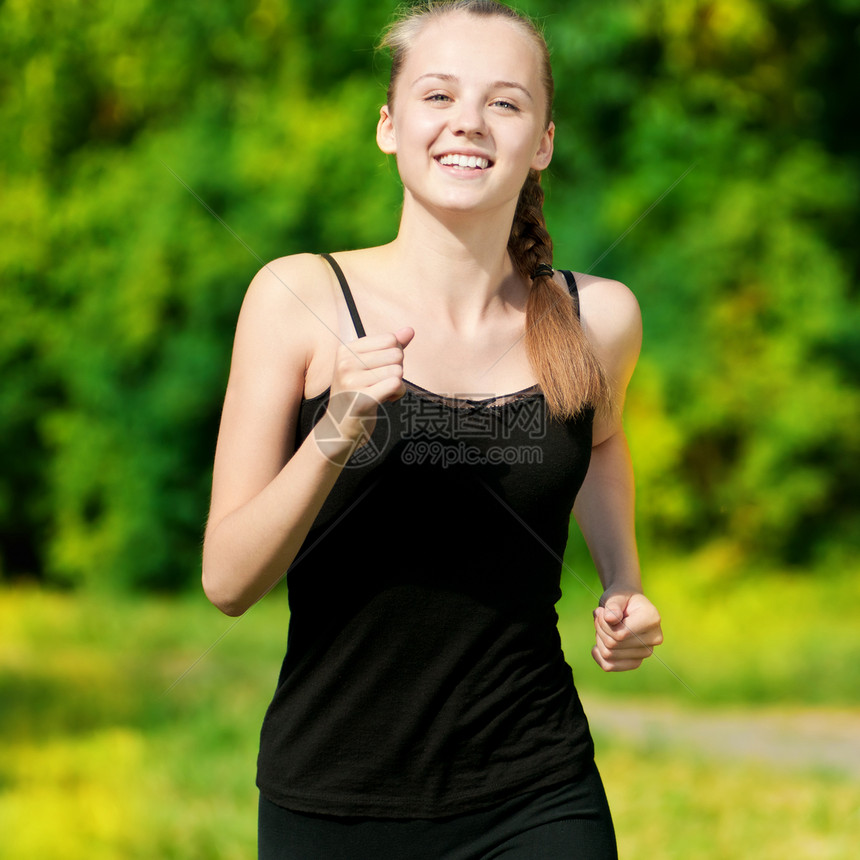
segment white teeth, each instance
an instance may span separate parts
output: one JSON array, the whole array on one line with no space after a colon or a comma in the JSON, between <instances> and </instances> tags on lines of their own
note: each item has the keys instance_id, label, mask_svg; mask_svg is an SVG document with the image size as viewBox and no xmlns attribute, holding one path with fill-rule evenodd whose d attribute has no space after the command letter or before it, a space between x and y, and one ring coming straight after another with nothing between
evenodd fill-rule
<instances>
[{"instance_id":1,"label":"white teeth","mask_svg":"<svg viewBox=\"0 0 860 860\"><path fill-rule=\"evenodd\" d=\"M456 154L450 154L440 157L439 161L443 165L464 168L475 168L486 169L489 165L488 159L481 157Z\"/></svg>"}]
</instances>

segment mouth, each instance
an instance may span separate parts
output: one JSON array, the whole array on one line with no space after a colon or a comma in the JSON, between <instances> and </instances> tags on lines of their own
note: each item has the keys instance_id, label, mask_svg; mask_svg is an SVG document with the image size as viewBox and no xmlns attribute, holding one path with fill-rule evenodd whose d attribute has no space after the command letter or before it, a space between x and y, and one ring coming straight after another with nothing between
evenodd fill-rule
<instances>
[{"instance_id":1,"label":"mouth","mask_svg":"<svg viewBox=\"0 0 860 860\"><path fill-rule=\"evenodd\" d=\"M437 157L436 160L440 165L462 170L486 170L494 164L488 159L482 156L459 154L454 153L452 154L447 154Z\"/></svg>"}]
</instances>

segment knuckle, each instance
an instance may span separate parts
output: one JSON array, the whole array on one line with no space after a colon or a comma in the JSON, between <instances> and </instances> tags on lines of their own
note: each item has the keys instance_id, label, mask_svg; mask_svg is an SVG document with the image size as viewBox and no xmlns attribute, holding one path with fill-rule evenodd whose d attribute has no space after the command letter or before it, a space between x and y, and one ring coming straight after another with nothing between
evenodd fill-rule
<instances>
[{"instance_id":1,"label":"knuckle","mask_svg":"<svg viewBox=\"0 0 860 860\"><path fill-rule=\"evenodd\" d=\"M606 631L607 639L615 646L622 644L628 639L630 635L629 630L625 629L619 630L610 630L612 629Z\"/></svg>"},{"instance_id":2,"label":"knuckle","mask_svg":"<svg viewBox=\"0 0 860 860\"><path fill-rule=\"evenodd\" d=\"M354 356L352 352L342 348L344 350L338 354L336 361L336 365L340 373L345 373L352 369L355 362Z\"/></svg>"}]
</instances>

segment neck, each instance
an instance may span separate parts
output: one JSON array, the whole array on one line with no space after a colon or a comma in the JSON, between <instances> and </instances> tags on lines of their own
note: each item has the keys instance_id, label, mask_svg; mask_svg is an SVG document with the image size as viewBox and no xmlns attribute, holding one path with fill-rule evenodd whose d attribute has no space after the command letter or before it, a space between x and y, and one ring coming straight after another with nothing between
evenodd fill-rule
<instances>
[{"instance_id":1,"label":"neck","mask_svg":"<svg viewBox=\"0 0 860 860\"><path fill-rule=\"evenodd\" d=\"M416 292L435 310L458 326L476 322L494 310L518 280L507 250L514 209L510 207L476 216L474 212L454 213L446 212L442 218L406 196L398 237L388 247L392 266L402 274L400 281L403 290Z\"/></svg>"}]
</instances>

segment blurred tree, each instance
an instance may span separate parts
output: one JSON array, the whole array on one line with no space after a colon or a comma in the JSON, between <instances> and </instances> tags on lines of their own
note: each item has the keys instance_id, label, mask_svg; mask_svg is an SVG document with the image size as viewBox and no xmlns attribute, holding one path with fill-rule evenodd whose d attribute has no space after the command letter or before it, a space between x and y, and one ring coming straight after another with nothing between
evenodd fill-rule
<instances>
[{"instance_id":1,"label":"blurred tree","mask_svg":"<svg viewBox=\"0 0 860 860\"><path fill-rule=\"evenodd\" d=\"M751 558L801 564L854 555L860 538L860 438L855 430L860 414L857 283L860 255L851 237L859 192L857 132L848 105L858 102L857 45L860 23L858 2L667 1L583 6L547 19L554 43L561 123L553 171L566 199L552 198L552 214L564 231L557 246L588 266L633 224L637 225L598 266L598 271L628 282L640 298L647 328L640 389L634 380L630 418L640 479L643 532L690 546L711 540L729 541Z\"/></svg>"},{"instance_id":2,"label":"blurred tree","mask_svg":"<svg viewBox=\"0 0 860 860\"><path fill-rule=\"evenodd\" d=\"M244 289L257 267L278 254L383 241L396 225L397 187L373 140L380 90L372 84L372 40L378 28L350 4L222 2L205 7L151 2L34 3L0 7L3 162L3 283L0 307L10 335L0 350L3 377L0 454L5 465L0 483L0 557L6 573L37 572L69 583L171 587L190 582L197 566L218 416L229 360L230 338ZM326 62L309 37L315 31L348 59L335 87L314 80Z\"/></svg>"},{"instance_id":3,"label":"blurred tree","mask_svg":"<svg viewBox=\"0 0 860 860\"><path fill-rule=\"evenodd\" d=\"M0 7L0 213L3 340L0 344L0 570L97 585L175 587L194 581L231 335L245 286L262 262L283 254L386 242L395 231L400 195L395 168L374 147L377 108L384 98L384 61L370 50L394 4L297 0L223 0L205 5L136 0L116 4L101 0L11 0ZM523 7L543 20L554 51L559 130L546 207L561 264L628 281L642 301L647 346L631 397L644 535L687 545L729 540L748 555L800 562L847 553L857 540L860 461L858 455L858 251L852 229L860 168L851 105L856 103L858 3L851 0L662 0L605 4L534 0ZM649 209L693 163L696 167L653 208Z\"/></svg>"}]
</instances>

